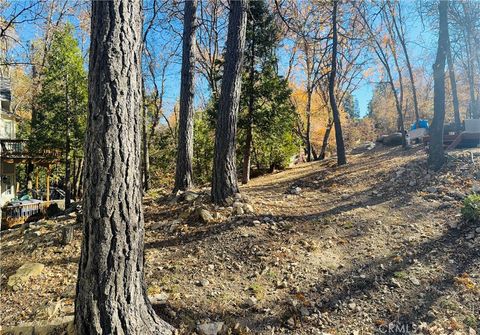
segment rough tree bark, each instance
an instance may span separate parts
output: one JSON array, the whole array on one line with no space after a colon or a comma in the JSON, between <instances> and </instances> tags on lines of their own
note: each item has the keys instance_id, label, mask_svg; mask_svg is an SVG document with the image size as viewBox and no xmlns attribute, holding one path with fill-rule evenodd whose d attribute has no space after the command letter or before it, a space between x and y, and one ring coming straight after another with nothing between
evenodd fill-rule
<instances>
[{"instance_id":1,"label":"rough tree bark","mask_svg":"<svg viewBox=\"0 0 480 335\"><path fill-rule=\"evenodd\" d=\"M75 308L76 335L113 334L172 334L172 328L158 317L148 301L144 279L144 258L143 254L144 224L141 200L142 194L140 167L141 145L141 49L142 9L140 0L92 1L90 60L89 71L89 111L85 153L85 178L83 204L83 239L79 267Z\"/></svg>"},{"instance_id":2,"label":"rough tree bark","mask_svg":"<svg viewBox=\"0 0 480 335\"><path fill-rule=\"evenodd\" d=\"M344 143L342 130L340 116L336 100L335 91L335 80L337 64L337 48L338 44L337 21L337 16L338 0L334 0L333 3L332 28L332 58L331 71L329 77L329 95L334 124L335 129L335 133L337 153L337 163L339 166L347 163Z\"/></svg>"},{"instance_id":3,"label":"rough tree bark","mask_svg":"<svg viewBox=\"0 0 480 335\"><path fill-rule=\"evenodd\" d=\"M181 190L187 190L193 186L193 174L192 170L193 152L194 111L193 107L194 85L195 49L195 31L197 27L196 18L197 0L185 1L184 14L183 48L182 57L180 103L177 152L176 169L174 192Z\"/></svg>"},{"instance_id":4,"label":"rough tree bark","mask_svg":"<svg viewBox=\"0 0 480 335\"><path fill-rule=\"evenodd\" d=\"M454 113L455 127L457 134L461 132L461 121L459 107L459 103L457 89L456 80L452 55L450 42L450 38L448 38L448 44L447 59L450 83L452 95L452 101Z\"/></svg>"},{"instance_id":5,"label":"rough tree bark","mask_svg":"<svg viewBox=\"0 0 480 335\"><path fill-rule=\"evenodd\" d=\"M434 170L439 170L443 165L445 160L443 142L443 138L445 111L445 70L446 56L448 48L448 11L449 1L439 1L439 32L437 53L435 63L433 67L434 81L434 115L430 132L431 136L428 161L429 167Z\"/></svg>"},{"instance_id":6,"label":"rough tree bark","mask_svg":"<svg viewBox=\"0 0 480 335\"><path fill-rule=\"evenodd\" d=\"M215 137L215 150L211 194L213 203L221 204L226 202L227 198L238 192L238 186L236 168L235 154L237 119L241 89L241 80L243 56L245 44L247 9L247 0L242 0L236 1L232 0L230 3L229 21L224 70L221 87L217 117Z\"/></svg>"}]
</instances>

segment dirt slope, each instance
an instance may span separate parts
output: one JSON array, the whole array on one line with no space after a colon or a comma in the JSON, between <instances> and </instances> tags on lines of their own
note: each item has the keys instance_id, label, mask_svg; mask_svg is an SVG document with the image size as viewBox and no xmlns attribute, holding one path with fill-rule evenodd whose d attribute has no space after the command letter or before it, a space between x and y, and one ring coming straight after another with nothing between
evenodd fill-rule
<instances>
[{"instance_id":1,"label":"dirt slope","mask_svg":"<svg viewBox=\"0 0 480 335\"><path fill-rule=\"evenodd\" d=\"M233 333L284 334L403 334L419 332L430 334L472 334L480 328L480 226L463 222L459 214L461 201L480 177L480 151L474 151L475 166L467 152L453 152L446 167L441 173L430 173L425 166L425 154L418 148L405 152L400 149L379 149L349 158L350 164L337 169L331 161L304 164L283 172L255 179L241 190L255 209L255 215L229 216L230 208L208 208L214 215L214 223L202 224L192 218L191 208L200 201L172 203L168 197L151 196L146 198L146 255L148 294L165 301L156 305L156 310L184 333L192 333L199 324L221 320ZM60 307L52 317L71 313L81 233L76 226L75 242L65 247L58 245L60 225L75 223L71 219L60 223L53 221L32 228L3 233L1 262L2 278L1 294L2 326L50 317L45 308L60 301ZM46 266L41 275L14 291L6 287L5 280L27 261L41 262Z\"/></svg>"}]
</instances>

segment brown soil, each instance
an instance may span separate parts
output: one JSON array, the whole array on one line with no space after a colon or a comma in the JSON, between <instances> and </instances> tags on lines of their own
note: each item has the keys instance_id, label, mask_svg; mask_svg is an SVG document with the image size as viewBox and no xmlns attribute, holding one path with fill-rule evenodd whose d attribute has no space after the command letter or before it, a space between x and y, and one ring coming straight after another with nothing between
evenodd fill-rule
<instances>
[{"instance_id":1,"label":"brown soil","mask_svg":"<svg viewBox=\"0 0 480 335\"><path fill-rule=\"evenodd\" d=\"M184 333L192 333L198 323L221 321L235 333L276 334L393 334L421 333L436 334L469 334L480 329L480 225L464 222L460 214L461 200L480 176L478 150L472 152L477 161L476 166L466 151L453 152L445 169L438 173L429 172L425 166L425 155L421 148L408 150L380 148L364 154L349 157L349 165L337 168L333 160L303 164L288 170L255 179L240 190L250 198L256 215L228 216L229 209L215 209L221 214L212 224L200 224L192 218L188 209L193 203L171 203L167 197L150 196L145 198L146 240L146 276L149 294L168 293L167 303L155 307L160 314ZM46 318L45 307L62 300L58 316L72 313L81 234L73 218L62 222L48 221L36 228L22 228L2 233L1 278L1 322L3 326ZM6 281L26 261L46 264L43 273L15 291L7 288ZM59 244L61 227L67 224L75 225L75 240L65 248ZM300 187L299 195L287 194L294 187Z\"/></svg>"}]
</instances>

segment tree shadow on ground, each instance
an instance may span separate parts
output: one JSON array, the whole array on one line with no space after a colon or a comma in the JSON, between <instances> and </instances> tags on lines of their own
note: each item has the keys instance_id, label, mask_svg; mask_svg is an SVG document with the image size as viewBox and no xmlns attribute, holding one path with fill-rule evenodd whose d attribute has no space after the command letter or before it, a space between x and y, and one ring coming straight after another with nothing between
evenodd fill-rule
<instances>
[{"instance_id":1,"label":"tree shadow on ground","mask_svg":"<svg viewBox=\"0 0 480 335\"><path fill-rule=\"evenodd\" d=\"M461 275L480 268L480 256L476 248L464 242L463 237L470 227L464 225L461 229L449 229L442 236L420 243L412 248L411 252L399 262L395 255L376 258L370 261L352 268L337 271L319 281L313 290L301 293L310 300L316 301L316 305L320 311L332 315L337 312L341 313L340 306L353 298L362 300L365 295L371 300L384 287L388 286L391 291L400 290L392 284L392 279L396 278L397 274L407 271L412 266L419 263L428 264L431 257L435 257L435 250L441 250L442 254L455 260L454 264L450 262L448 271L439 271L436 276L422 280L419 286L405 281L402 287L404 298L395 309L382 305L382 302L376 302L378 310L376 317L386 323L378 323L374 334L387 334L396 335L413 333L414 326L423 321L431 321L430 311L437 300L446 294L455 284L455 279ZM280 315L268 315L268 311L273 305L257 311L253 308L237 309L225 309L215 313L205 310L199 311L193 308L182 308L176 311L177 317L173 318L165 306L155 306L156 311L165 319L178 327L180 320L185 324L185 320L191 320L191 331L195 326L195 320L221 320L233 327L237 322L248 327L255 332L265 331L269 327L286 327L287 319L292 318L297 321L296 325L301 326L303 322L300 311L292 308L288 300L298 295L293 292L288 292L285 296L275 303L275 307L282 304L284 312ZM417 298L423 296L422 300ZM359 276L360 271L363 275Z\"/></svg>"}]
</instances>

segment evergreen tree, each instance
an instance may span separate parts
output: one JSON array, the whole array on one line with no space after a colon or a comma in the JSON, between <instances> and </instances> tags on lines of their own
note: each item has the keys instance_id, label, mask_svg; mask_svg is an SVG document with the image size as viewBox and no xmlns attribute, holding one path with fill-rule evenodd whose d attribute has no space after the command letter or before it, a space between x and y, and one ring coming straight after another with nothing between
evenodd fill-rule
<instances>
[{"instance_id":1,"label":"evergreen tree","mask_svg":"<svg viewBox=\"0 0 480 335\"><path fill-rule=\"evenodd\" d=\"M291 91L288 87L288 82L278 75L276 50L279 43L279 30L275 18L265 1L251 1L248 15L245 57L245 65L243 77L245 89L242 93L239 127L240 132L239 141L243 151L243 170L242 181L246 184L250 178L251 156L253 146L255 143L257 166L265 164L271 169L285 165L286 161L297 149L295 138L293 134L294 122L294 108L290 101Z\"/></svg>"},{"instance_id":2,"label":"evergreen tree","mask_svg":"<svg viewBox=\"0 0 480 335\"><path fill-rule=\"evenodd\" d=\"M359 109L358 100L349 92L347 92L344 97L343 100L343 107L345 112L346 112L350 119L354 120L360 118L360 113Z\"/></svg>"},{"instance_id":3,"label":"evergreen tree","mask_svg":"<svg viewBox=\"0 0 480 335\"><path fill-rule=\"evenodd\" d=\"M66 195L66 207L70 201L70 164L72 153L81 151L83 147L87 106L87 77L78 43L73 34L74 28L68 24L61 29L55 31L52 39L52 43L46 58L46 66L42 78L41 89L37 97L36 103L39 107L36 113L36 117L32 121L31 147L37 151L54 148L62 150L65 164L65 171L64 184Z\"/></svg>"}]
</instances>

